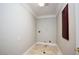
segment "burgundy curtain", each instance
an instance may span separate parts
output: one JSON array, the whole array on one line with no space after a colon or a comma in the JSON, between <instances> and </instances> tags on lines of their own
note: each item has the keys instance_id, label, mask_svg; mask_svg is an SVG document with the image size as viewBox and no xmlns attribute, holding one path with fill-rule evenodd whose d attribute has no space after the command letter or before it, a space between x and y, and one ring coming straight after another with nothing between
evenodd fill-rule
<instances>
[{"instance_id":1,"label":"burgundy curtain","mask_svg":"<svg viewBox=\"0 0 79 59\"><path fill-rule=\"evenodd\" d=\"M62 15L62 37L66 39L67 40L69 40L69 26L68 19L69 21L68 16L68 3L64 9L63 8Z\"/></svg>"}]
</instances>

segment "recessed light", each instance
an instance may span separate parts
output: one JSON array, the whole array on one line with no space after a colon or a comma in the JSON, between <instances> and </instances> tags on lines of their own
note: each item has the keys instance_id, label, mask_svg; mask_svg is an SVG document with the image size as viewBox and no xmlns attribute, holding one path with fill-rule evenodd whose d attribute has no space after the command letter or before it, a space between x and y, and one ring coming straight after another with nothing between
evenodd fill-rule
<instances>
[{"instance_id":1,"label":"recessed light","mask_svg":"<svg viewBox=\"0 0 79 59\"><path fill-rule=\"evenodd\" d=\"M43 6L46 4L42 3L38 3L38 5L42 7Z\"/></svg>"}]
</instances>

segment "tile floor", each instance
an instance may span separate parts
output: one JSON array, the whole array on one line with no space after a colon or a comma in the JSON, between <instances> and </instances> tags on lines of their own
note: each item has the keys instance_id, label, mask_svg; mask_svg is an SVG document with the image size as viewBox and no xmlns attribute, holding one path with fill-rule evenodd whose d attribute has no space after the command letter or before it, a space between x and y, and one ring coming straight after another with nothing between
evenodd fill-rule
<instances>
[{"instance_id":1,"label":"tile floor","mask_svg":"<svg viewBox=\"0 0 79 59\"><path fill-rule=\"evenodd\" d=\"M24 54L29 55L61 55L62 54L60 49L58 48L57 44L53 43L54 44L50 43L37 42L37 43L30 48L27 52L27 53Z\"/></svg>"}]
</instances>

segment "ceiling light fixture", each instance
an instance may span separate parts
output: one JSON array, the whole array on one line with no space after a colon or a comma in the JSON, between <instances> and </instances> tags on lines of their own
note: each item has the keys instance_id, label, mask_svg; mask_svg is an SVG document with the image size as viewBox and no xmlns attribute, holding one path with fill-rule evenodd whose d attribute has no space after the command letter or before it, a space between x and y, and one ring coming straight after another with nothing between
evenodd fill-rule
<instances>
[{"instance_id":1,"label":"ceiling light fixture","mask_svg":"<svg viewBox=\"0 0 79 59\"><path fill-rule=\"evenodd\" d=\"M38 3L38 5L42 7L43 6L46 4L42 3Z\"/></svg>"}]
</instances>

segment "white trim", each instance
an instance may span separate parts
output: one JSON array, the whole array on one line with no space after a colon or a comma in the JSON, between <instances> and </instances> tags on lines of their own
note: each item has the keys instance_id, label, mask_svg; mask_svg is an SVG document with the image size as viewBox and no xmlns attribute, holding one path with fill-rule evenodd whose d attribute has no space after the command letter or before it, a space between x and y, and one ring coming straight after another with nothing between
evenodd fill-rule
<instances>
[{"instance_id":1,"label":"white trim","mask_svg":"<svg viewBox=\"0 0 79 59\"><path fill-rule=\"evenodd\" d=\"M44 15L46 16L41 16L37 17L38 19L43 18L55 18L57 16L55 15Z\"/></svg>"}]
</instances>

